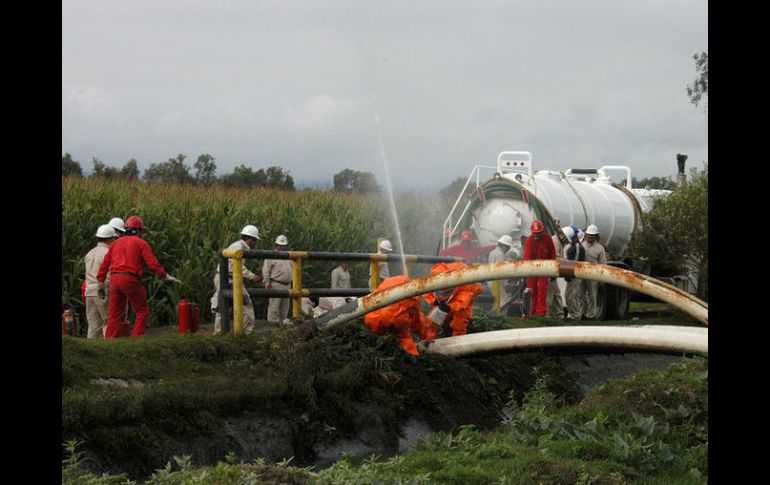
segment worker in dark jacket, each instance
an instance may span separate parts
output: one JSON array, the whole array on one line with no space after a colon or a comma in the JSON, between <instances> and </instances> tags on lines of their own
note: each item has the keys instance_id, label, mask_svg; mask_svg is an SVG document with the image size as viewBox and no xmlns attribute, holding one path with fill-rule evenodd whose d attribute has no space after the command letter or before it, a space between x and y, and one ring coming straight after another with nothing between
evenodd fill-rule
<instances>
[{"instance_id":1,"label":"worker in dark jacket","mask_svg":"<svg viewBox=\"0 0 770 485\"><path fill-rule=\"evenodd\" d=\"M123 321L127 302L130 303L136 315L132 336L139 336L144 335L149 315L149 310L146 291L141 282L144 264L166 281L179 282L181 281L167 273L157 260L149 244L139 236L144 229L143 221L137 216L130 216L125 224L126 235L113 242L106 254L98 271L97 280L99 284L99 297L105 294L104 282L109 272L110 278L109 292L110 296L107 327L105 337L109 339L118 337L119 325Z\"/></svg>"},{"instance_id":2,"label":"worker in dark jacket","mask_svg":"<svg viewBox=\"0 0 770 485\"><path fill-rule=\"evenodd\" d=\"M550 236L545 233L543 224L539 219L535 219L530 226L531 235L526 240L524 251L524 260L537 260L556 259L556 254L554 245ZM549 277L531 277L527 279L527 287L531 289L532 293L532 315L545 316L547 312L547 297L549 281Z\"/></svg>"}]
</instances>

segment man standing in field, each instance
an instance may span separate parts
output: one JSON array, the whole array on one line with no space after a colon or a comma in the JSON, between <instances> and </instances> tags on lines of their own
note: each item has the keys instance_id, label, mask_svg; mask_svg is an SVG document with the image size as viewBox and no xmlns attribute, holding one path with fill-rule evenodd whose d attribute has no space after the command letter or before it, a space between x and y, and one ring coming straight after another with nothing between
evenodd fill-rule
<instances>
[{"instance_id":1,"label":"man standing in field","mask_svg":"<svg viewBox=\"0 0 770 485\"><path fill-rule=\"evenodd\" d=\"M127 303L130 303L136 315L132 336L144 336L149 314L146 291L141 282L144 264L166 281L179 282L181 281L167 273L157 260L149 244L139 236L144 229L143 221L137 216L130 216L126 222L126 235L111 244L100 266L97 276L99 297L106 298L104 285L108 272L110 277L109 290L110 295L107 327L105 337L109 339L118 337L120 323L123 321Z\"/></svg>"},{"instance_id":2,"label":"man standing in field","mask_svg":"<svg viewBox=\"0 0 770 485\"><path fill-rule=\"evenodd\" d=\"M263 263L262 274L265 289L290 289L292 281L292 272L293 264L291 260L287 259L265 259ZM280 324L287 318L290 304L290 298L270 298L267 311L267 321ZM276 238L275 242L277 251L287 251L288 241L286 236L282 234Z\"/></svg>"},{"instance_id":3,"label":"man standing in field","mask_svg":"<svg viewBox=\"0 0 770 485\"><path fill-rule=\"evenodd\" d=\"M585 249L586 262L601 264L606 264L607 258L605 250L603 246L599 241L599 231L596 225L590 224L585 231L585 241L582 243ZM586 303L586 307L584 313L586 319L597 319L597 307L598 285L598 281L584 280L583 285Z\"/></svg>"},{"instance_id":4,"label":"man standing in field","mask_svg":"<svg viewBox=\"0 0 770 485\"><path fill-rule=\"evenodd\" d=\"M545 233L543 222L535 218L530 227L531 235L526 239L524 250L524 260L537 260L556 259L556 254L555 249L551 237ZM549 278L545 277L529 277L527 280L527 286L532 292L532 315L545 316L547 312L547 297L549 282Z\"/></svg>"},{"instance_id":5,"label":"man standing in field","mask_svg":"<svg viewBox=\"0 0 770 485\"><path fill-rule=\"evenodd\" d=\"M512 249L513 243L512 236L505 234L498 239L496 248L489 253L488 263L495 263L516 260L521 256ZM512 301L513 295L510 290L512 288L511 284L514 280L501 281L500 308L503 309ZM488 286L492 292L494 288L493 281L488 281Z\"/></svg>"},{"instance_id":6,"label":"man standing in field","mask_svg":"<svg viewBox=\"0 0 770 485\"><path fill-rule=\"evenodd\" d=\"M97 245L84 256L85 268L85 287L84 291L86 314L88 325L87 338L92 339L103 338L106 330L106 324L108 320L108 298L101 298L98 293L99 285L97 277L100 266L111 244L117 238L114 228L109 225L101 225L96 231Z\"/></svg>"},{"instance_id":7,"label":"man standing in field","mask_svg":"<svg viewBox=\"0 0 770 485\"><path fill-rule=\"evenodd\" d=\"M248 250L254 248L259 237L259 231L257 227L253 225L246 225L242 230L240 234L241 238L229 245L226 249L235 250ZM222 318L218 308L220 288L220 269L218 265L214 280L215 292L211 299L211 311L215 314L213 335L218 335L222 333ZM256 321L253 303L244 286L243 291L244 325L244 331L247 335L253 333ZM262 277L250 271L246 266L244 258L242 272L244 279L254 282L260 281ZM228 263L229 284L232 289L232 282L233 260L227 257Z\"/></svg>"},{"instance_id":8,"label":"man standing in field","mask_svg":"<svg viewBox=\"0 0 770 485\"><path fill-rule=\"evenodd\" d=\"M564 306L560 289L558 282L559 278L551 278L549 283L547 295L547 316L555 318L564 318ZM556 220L556 232L552 237L552 241L554 246L557 259L564 257L564 249L569 242L566 236L559 226L559 220Z\"/></svg>"},{"instance_id":9,"label":"man standing in field","mask_svg":"<svg viewBox=\"0 0 770 485\"><path fill-rule=\"evenodd\" d=\"M350 274L348 270L349 265L348 261L342 261L339 266L334 269L331 273L331 289L340 288L351 288L350 279Z\"/></svg>"},{"instance_id":10,"label":"man standing in field","mask_svg":"<svg viewBox=\"0 0 770 485\"><path fill-rule=\"evenodd\" d=\"M582 318L584 307L583 299L584 301L583 281L577 278L566 278L567 286L565 291L565 295L568 311L567 320L578 320ZM571 242L566 246L565 255L566 259L572 261L586 261L586 254L584 246L580 243L577 228L573 226L562 227L562 231Z\"/></svg>"}]
</instances>

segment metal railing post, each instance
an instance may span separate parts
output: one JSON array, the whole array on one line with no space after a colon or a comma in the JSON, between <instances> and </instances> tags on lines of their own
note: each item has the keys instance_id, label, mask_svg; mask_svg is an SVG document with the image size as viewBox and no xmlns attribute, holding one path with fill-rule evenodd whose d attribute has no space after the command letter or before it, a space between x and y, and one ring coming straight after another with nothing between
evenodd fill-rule
<instances>
[{"instance_id":1,"label":"metal railing post","mask_svg":"<svg viewBox=\"0 0 770 485\"><path fill-rule=\"evenodd\" d=\"M244 315L243 302L243 254L241 250L236 250L233 259L233 296L234 318L234 332L237 336L243 333L243 319Z\"/></svg>"},{"instance_id":2,"label":"metal railing post","mask_svg":"<svg viewBox=\"0 0 770 485\"><path fill-rule=\"evenodd\" d=\"M371 268L371 276L370 287L373 292L379 285L380 277L379 262L372 258L370 262Z\"/></svg>"},{"instance_id":3,"label":"metal railing post","mask_svg":"<svg viewBox=\"0 0 770 485\"><path fill-rule=\"evenodd\" d=\"M496 313L500 313L501 303L501 280L493 280L492 283L492 293L494 297L493 309Z\"/></svg>"},{"instance_id":4,"label":"metal railing post","mask_svg":"<svg viewBox=\"0 0 770 485\"><path fill-rule=\"evenodd\" d=\"M301 317L302 315L301 297L302 283L302 256L296 254L292 259L293 264L292 267L292 291L296 296L291 296L292 308L292 317Z\"/></svg>"}]
</instances>

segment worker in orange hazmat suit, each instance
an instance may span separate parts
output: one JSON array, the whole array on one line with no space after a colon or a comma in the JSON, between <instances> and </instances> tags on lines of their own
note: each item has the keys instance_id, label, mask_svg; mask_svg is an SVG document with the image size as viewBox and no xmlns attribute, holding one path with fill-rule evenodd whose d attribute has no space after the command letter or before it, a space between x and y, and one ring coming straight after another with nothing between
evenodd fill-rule
<instances>
[{"instance_id":1,"label":"worker in orange hazmat suit","mask_svg":"<svg viewBox=\"0 0 770 485\"><path fill-rule=\"evenodd\" d=\"M364 322L371 331L377 335L393 334L398 338L403 349L407 352L415 356L419 355L414 339L413 333L423 340L437 338L439 327L425 318L421 311L419 297L415 296L392 304L369 313L365 315ZM408 278L404 274L386 278L374 291L380 291L407 282Z\"/></svg>"},{"instance_id":2,"label":"worker in orange hazmat suit","mask_svg":"<svg viewBox=\"0 0 770 485\"><path fill-rule=\"evenodd\" d=\"M423 294L423 298L431 305L436 307L441 311L431 310L434 317L438 316L444 323L448 322L449 327L453 336L466 335L468 323L472 316L472 307L475 297L483 291L483 287L478 282L454 288ZM442 262L435 265L430 269L433 275L457 269L469 267L464 263L458 262L446 263ZM434 322L442 326L440 322Z\"/></svg>"}]
</instances>

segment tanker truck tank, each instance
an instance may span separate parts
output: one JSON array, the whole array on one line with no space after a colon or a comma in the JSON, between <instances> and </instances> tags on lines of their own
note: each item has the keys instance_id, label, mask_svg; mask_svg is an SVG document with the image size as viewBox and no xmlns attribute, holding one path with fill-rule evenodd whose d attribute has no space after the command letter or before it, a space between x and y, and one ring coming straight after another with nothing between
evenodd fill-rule
<instances>
[{"instance_id":1,"label":"tanker truck tank","mask_svg":"<svg viewBox=\"0 0 770 485\"><path fill-rule=\"evenodd\" d=\"M592 223L599 227L601 242L606 248L610 265L629 268L629 261L624 261L633 232L641 227L641 214L652 209L656 198L667 196L672 191L635 189L631 185L631 170L628 166L608 165L593 169L571 169L561 172L550 170L533 170L532 153L524 151L504 151L499 154L496 166L475 166L461 194L465 194L470 183L475 177L476 185L461 213L460 209L461 195L446 220L441 247L449 246L451 235L471 227L480 245L492 244L506 233L519 243L522 236L528 236L531 222L540 218L549 234L555 234L556 228L571 225L584 229ZM626 185L613 184L608 173L620 171L625 174ZM492 177L481 183L480 171L494 169ZM621 300L618 305L625 305Z\"/></svg>"}]
</instances>

